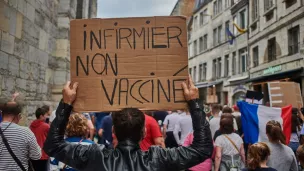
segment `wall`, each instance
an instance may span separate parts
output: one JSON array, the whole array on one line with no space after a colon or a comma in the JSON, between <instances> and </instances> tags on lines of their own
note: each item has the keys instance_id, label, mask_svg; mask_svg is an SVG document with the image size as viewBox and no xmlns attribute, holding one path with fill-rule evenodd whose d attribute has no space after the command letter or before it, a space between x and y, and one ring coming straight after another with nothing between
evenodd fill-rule
<instances>
[{"instance_id":1,"label":"wall","mask_svg":"<svg viewBox=\"0 0 304 171\"><path fill-rule=\"evenodd\" d=\"M195 3L195 0L178 0L176 4L171 13L171 16L183 16L190 17L192 16Z\"/></svg>"},{"instance_id":2,"label":"wall","mask_svg":"<svg viewBox=\"0 0 304 171\"><path fill-rule=\"evenodd\" d=\"M9 0L0 0L0 66L0 96L9 96L16 91L20 92L25 98L27 104L23 112L24 116L21 124L28 125L31 120L35 119L33 115L37 107L40 107L45 104L55 106L60 98L53 98L54 91L56 91L56 87L61 89L63 84L69 79L69 20L75 18L77 0ZM96 8L93 9L96 17ZM93 4L97 5L96 0ZM88 3L88 0L83 3Z\"/></svg>"}]
</instances>

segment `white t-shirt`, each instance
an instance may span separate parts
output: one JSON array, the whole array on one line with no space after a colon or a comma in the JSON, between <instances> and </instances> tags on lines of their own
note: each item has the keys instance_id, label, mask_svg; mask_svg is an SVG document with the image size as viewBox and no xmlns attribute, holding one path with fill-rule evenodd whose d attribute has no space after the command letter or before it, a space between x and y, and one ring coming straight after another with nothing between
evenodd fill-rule
<instances>
[{"instance_id":1,"label":"white t-shirt","mask_svg":"<svg viewBox=\"0 0 304 171\"><path fill-rule=\"evenodd\" d=\"M220 117L214 117L210 120L209 125L210 123L210 128L212 136L212 140L214 136L214 135L217 130L219 130L220 126Z\"/></svg>"},{"instance_id":2,"label":"white t-shirt","mask_svg":"<svg viewBox=\"0 0 304 171\"><path fill-rule=\"evenodd\" d=\"M174 113L167 115L165 119L163 124L167 126L167 130L165 131L169 132L173 132L175 127L175 125L179 119L180 117L180 115L179 114L174 112Z\"/></svg>"},{"instance_id":3,"label":"white t-shirt","mask_svg":"<svg viewBox=\"0 0 304 171\"><path fill-rule=\"evenodd\" d=\"M192 120L191 115L183 115L182 117L181 115L175 126L174 132L174 136L176 141L179 145L181 145L183 144L185 139L190 132L191 132L193 128L192 124ZM181 138L179 138L178 131L179 133L179 129L181 132Z\"/></svg>"},{"instance_id":4,"label":"white t-shirt","mask_svg":"<svg viewBox=\"0 0 304 171\"><path fill-rule=\"evenodd\" d=\"M220 136L216 138L215 142L215 146L221 147L222 149L222 154L225 155L234 155L239 154L239 153L234 146L229 140L229 139L224 136L225 135L220 135ZM243 142L242 138L239 135L235 133L230 133L232 134L224 134L227 136L231 139L239 150L240 151L242 144L243 146Z\"/></svg>"}]
</instances>

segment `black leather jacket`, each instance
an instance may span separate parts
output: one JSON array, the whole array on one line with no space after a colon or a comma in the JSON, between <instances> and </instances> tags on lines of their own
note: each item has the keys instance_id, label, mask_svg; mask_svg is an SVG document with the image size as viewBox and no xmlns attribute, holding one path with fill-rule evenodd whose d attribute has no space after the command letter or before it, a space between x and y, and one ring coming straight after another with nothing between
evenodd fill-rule
<instances>
[{"instance_id":1,"label":"black leather jacket","mask_svg":"<svg viewBox=\"0 0 304 171\"><path fill-rule=\"evenodd\" d=\"M209 124L206 120L205 112L203 113L196 100L188 101L189 108L192 118L194 134L193 144L188 147L182 147L167 149L163 149L157 146L153 146L146 152L141 151L138 143L134 143L130 141L119 142L116 149L107 149L102 145L96 144L88 145L72 144L64 141L64 135L69 116L72 110L72 106L61 102L58 107L56 113L56 117L52 124L44 146L44 150L49 156L54 157L58 160L78 170L89 171L177 171L186 169L198 164L211 157L213 150L213 146Z\"/></svg>"}]
</instances>

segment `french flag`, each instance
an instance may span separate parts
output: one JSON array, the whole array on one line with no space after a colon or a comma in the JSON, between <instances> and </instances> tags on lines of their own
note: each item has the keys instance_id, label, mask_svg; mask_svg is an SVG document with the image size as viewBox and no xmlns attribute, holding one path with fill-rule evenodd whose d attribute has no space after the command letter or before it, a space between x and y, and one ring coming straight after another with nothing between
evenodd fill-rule
<instances>
[{"instance_id":1,"label":"french flag","mask_svg":"<svg viewBox=\"0 0 304 171\"><path fill-rule=\"evenodd\" d=\"M242 126L244 134L244 139L245 143L249 143L252 144L258 142L267 142L268 138L266 134L266 125L268 121L273 120L278 121L281 125L283 129L284 134L286 137L286 144L289 144L291 133L291 115L292 107L291 105L281 108L267 107L267 106L252 104L248 104L247 102L241 101L237 104L242 115L241 116Z\"/></svg>"}]
</instances>

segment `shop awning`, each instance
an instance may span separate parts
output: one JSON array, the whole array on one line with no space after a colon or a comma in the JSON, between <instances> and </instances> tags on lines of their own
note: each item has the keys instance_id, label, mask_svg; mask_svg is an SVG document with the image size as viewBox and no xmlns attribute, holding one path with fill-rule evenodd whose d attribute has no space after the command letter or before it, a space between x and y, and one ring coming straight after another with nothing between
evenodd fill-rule
<instances>
[{"instance_id":1,"label":"shop awning","mask_svg":"<svg viewBox=\"0 0 304 171\"><path fill-rule=\"evenodd\" d=\"M238 77L229 79L226 81L231 82L243 80L249 78L249 75L245 75L245 76Z\"/></svg>"},{"instance_id":2,"label":"shop awning","mask_svg":"<svg viewBox=\"0 0 304 171\"><path fill-rule=\"evenodd\" d=\"M224 82L222 80L218 80L218 81L209 82L197 83L196 86L198 88L203 88L208 87L222 83Z\"/></svg>"},{"instance_id":3,"label":"shop awning","mask_svg":"<svg viewBox=\"0 0 304 171\"><path fill-rule=\"evenodd\" d=\"M235 81L235 82L228 85L225 86L233 86L242 84L251 83L253 82L254 83L262 81L271 81L286 78L294 78L298 77L302 74L303 70L303 67L299 68L286 71L276 73L268 75L266 75L249 79L239 80L241 81Z\"/></svg>"}]
</instances>

